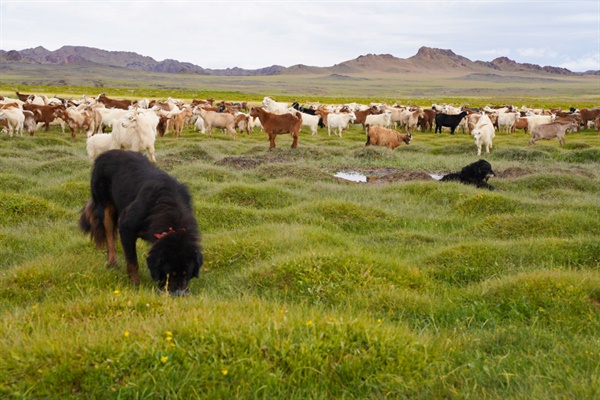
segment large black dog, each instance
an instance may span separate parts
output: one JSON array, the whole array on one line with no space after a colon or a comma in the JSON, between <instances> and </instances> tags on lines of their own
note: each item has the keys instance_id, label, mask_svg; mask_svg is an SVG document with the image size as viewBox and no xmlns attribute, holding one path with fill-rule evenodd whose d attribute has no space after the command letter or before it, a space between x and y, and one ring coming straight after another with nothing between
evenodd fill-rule
<instances>
[{"instance_id":1,"label":"large black dog","mask_svg":"<svg viewBox=\"0 0 600 400\"><path fill-rule=\"evenodd\" d=\"M457 173L448 174L442 177L441 181L458 181L465 184L472 184L479 188L483 188L491 190L495 189L493 186L487 183L489 178L496 175L492 168L491 164L485 160L481 159L480 160L464 167Z\"/></svg>"},{"instance_id":2,"label":"large black dog","mask_svg":"<svg viewBox=\"0 0 600 400\"><path fill-rule=\"evenodd\" d=\"M186 187L168 174L156 167L140 153L121 150L112 150L99 155L95 161L91 179L91 198L82 211L79 222L80 229L91 235L97 246L107 245L109 266L117 266L115 243L118 229L127 265L127 271L133 284L139 284L138 263L136 249L136 239L141 238L153 244L146 259L153 280L157 281L161 289L167 286L169 293L179 295L187 293L189 280L198 276L203 259L199 243L200 235L191 205L192 199Z\"/></svg>"}]
</instances>

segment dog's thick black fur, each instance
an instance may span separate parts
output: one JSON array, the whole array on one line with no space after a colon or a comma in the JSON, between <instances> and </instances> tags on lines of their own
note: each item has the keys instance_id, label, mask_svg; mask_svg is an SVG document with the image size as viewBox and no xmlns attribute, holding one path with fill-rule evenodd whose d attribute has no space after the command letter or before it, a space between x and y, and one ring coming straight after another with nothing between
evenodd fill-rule
<instances>
[{"instance_id":1,"label":"dog's thick black fur","mask_svg":"<svg viewBox=\"0 0 600 400\"><path fill-rule=\"evenodd\" d=\"M91 178L91 198L82 211L79 222L80 228L91 235L97 246L108 245L108 266L117 266L115 244L118 230L126 260L129 277L134 284L139 284L138 264L136 249L136 239L141 238L153 244L148 254L147 263L153 280L158 281L160 289L167 287L170 294L187 294L189 280L198 276L203 260L200 245L200 235L192 208L192 200L186 186L155 166L140 153L121 150L111 150L100 155L95 161Z\"/></svg>"},{"instance_id":2,"label":"dog's thick black fur","mask_svg":"<svg viewBox=\"0 0 600 400\"><path fill-rule=\"evenodd\" d=\"M496 175L492 168L491 164L485 160L481 159L462 168L460 172L448 174L442 177L441 181L458 181L465 184L472 184L479 188L483 188L491 190L496 190L493 186L487 183L489 178Z\"/></svg>"}]
</instances>

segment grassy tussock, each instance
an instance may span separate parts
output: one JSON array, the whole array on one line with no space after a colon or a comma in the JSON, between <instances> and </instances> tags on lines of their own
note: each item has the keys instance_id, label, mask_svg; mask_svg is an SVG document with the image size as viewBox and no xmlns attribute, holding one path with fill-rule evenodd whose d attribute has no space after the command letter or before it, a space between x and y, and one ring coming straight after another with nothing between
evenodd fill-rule
<instances>
[{"instance_id":1,"label":"grassy tussock","mask_svg":"<svg viewBox=\"0 0 600 400\"><path fill-rule=\"evenodd\" d=\"M573 151L565 155L564 160L570 163L597 163L600 158L600 150L596 148L591 149L586 149L578 151Z\"/></svg>"},{"instance_id":2,"label":"grassy tussock","mask_svg":"<svg viewBox=\"0 0 600 400\"><path fill-rule=\"evenodd\" d=\"M65 216L65 212L55 204L43 198L29 195L19 195L15 193L0 193L0 218L6 223L10 223L14 224L25 221L38 218L54 220Z\"/></svg>"},{"instance_id":3,"label":"grassy tussock","mask_svg":"<svg viewBox=\"0 0 600 400\"><path fill-rule=\"evenodd\" d=\"M514 181L513 184L518 188L519 186L531 190L541 192L549 190L568 189L569 191L595 193L600 190L600 185L596 182L586 177L563 174L537 174L539 175L524 177Z\"/></svg>"},{"instance_id":4,"label":"grassy tussock","mask_svg":"<svg viewBox=\"0 0 600 400\"><path fill-rule=\"evenodd\" d=\"M476 195L469 196L456 204L455 209L457 213L467 216L477 217L483 215L500 214L520 212L525 211L530 207L518 200L508 198L505 196L492 193L479 193Z\"/></svg>"},{"instance_id":5,"label":"grassy tussock","mask_svg":"<svg viewBox=\"0 0 600 400\"><path fill-rule=\"evenodd\" d=\"M522 243L503 242L499 243L488 242L468 244L461 244L444 249L437 254L427 258L423 261L430 266L429 270L433 277L449 283L462 285L480 281L518 272L540 269L590 269L597 270L600 264L600 245L594 241L584 240L576 240L552 239L548 238Z\"/></svg>"},{"instance_id":6,"label":"grassy tussock","mask_svg":"<svg viewBox=\"0 0 600 400\"><path fill-rule=\"evenodd\" d=\"M213 196L210 200L216 203L224 202L245 207L251 207L261 209L269 209L285 207L295 203L295 199L291 193L283 191L275 187L238 186L230 186L223 189Z\"/></svg>"},{"instance_id":7,"label":"grassy tussock","mask_svg":"<svg viewBox=\"0 0 600 400\"><path fill-rule=\"evenodd\" d=\"M494 237L499 239L503 239L536 237L540 238L547 237L574 238L573 237L590 235L594 236L600 234L600 228L596 222L588 216L581 213L567 210L560 210L542 214L526 215L492 215L487 217L473 230L488 237Z\"/></svg>"},{"instance_id":8,"label":"grassy tussock","mask_svg":"<svg viewBox=\"0 0 600 400\"><path fill-rule=\"evenodd\" d=\"M134 288L126 276L122 251L118 251L119 268L106 268L106 250L97 248L77 228L78 213L88 198L91 167L83 137L71 138L56 128L25 138L0 137L0 335L0 398L292 398L595 398L600 391L597 333L600 329L600 176L598 172L600 137L594 130L568 134L566 147L553 142L527 147L528 136L498 134L491 155L484 155L499 176L489 180L498 190L491 192L453 182L437 182L426 175L456 171L478 158L470 135L416 133L410 146L396 149L366 147L362 127L351 127L342 138L301 131L299 148L290 150L291 137L280 136L277 149L269 150L267 136L258 132L234 140L217 132L210 137L186 128L180 138L157 138L157 164L190 187L206 260L199 279L192 280L190 296L170 299L156 291L143 258L150 246L139 241L141 285ZM366 183L345 182L332 176L339 170L355 170L380 179Z\"/></svg>"}]
</instances>

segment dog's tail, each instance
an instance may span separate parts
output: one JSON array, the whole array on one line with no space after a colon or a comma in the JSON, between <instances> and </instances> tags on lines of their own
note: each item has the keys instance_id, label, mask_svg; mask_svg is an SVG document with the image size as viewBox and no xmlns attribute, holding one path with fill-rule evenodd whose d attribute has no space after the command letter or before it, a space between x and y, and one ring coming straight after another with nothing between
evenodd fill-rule
<instances>
[{"instance_id":1,"label":"dog's tail","mask_svg":"<svg viewBox=\"0 0 600 400\"><path fill-rule=\"evenodd\" d=\"M97 206L91 198L82 209L78 224L80 229L85 233L89 233L92 239L98 248L103 247L106 243L106 233L103 221L98 218Z\"/></svg>"}]
</instances>

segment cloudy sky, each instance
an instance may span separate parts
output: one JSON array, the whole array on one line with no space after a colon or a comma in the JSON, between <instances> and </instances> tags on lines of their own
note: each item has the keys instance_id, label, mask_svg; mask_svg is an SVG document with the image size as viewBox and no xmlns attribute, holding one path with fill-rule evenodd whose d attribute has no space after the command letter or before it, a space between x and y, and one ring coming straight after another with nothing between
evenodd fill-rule
<instances>
[{"instance_id":1,"label":"cloudy sky","mask_svg":"<svg viewBox=\"0 0 600 400\"><path fill-rule=\"evenodd\" d=\"M276 64L286 66L305 64L313 66L329 66L367 54L390 54L402 58L413 56L421 46L449 49L472 60L490 61L503 55L518 62L564 67L574 71L600 70L600 0L524 0L520 1L384 0L357 1L351 0L209 1L197 0L177 1L107 0L96 1L78 0L0 0L0 50L19 50L40 46L53 51L65 45L87 46L112 51L131 51L160 60L169 59L190 62L206 68L239 67L249 69L260 68Z\"/></svg>"}]
</instances>

